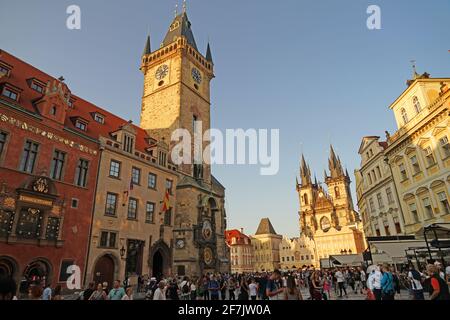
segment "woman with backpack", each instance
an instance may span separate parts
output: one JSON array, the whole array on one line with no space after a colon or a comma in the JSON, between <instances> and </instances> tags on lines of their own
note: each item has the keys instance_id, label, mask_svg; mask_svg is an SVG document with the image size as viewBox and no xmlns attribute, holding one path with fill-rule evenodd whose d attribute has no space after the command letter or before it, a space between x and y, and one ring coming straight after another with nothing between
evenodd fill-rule
<instances>
[{"instance_id":1,"label":"woman with backpack","mask_svg":"<svg viewBox=\"0 0 450 320\"><path fill-rule=\"evenodd\" d=\"M395 300L394 278L392 274L388 265L383 265L382 270L383 272L381 280L382 300Z\"/></svg>"}]
</instances>

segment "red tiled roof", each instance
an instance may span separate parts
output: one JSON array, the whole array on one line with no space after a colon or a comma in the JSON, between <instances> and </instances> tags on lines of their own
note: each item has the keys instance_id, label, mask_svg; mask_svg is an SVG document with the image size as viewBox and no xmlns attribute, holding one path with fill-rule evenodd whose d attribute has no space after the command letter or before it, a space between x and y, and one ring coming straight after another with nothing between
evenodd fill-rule
<instances>
[{"instance_id":1,"label":"red tiled roof","mask_svg":"<svg viewBox=\"0 0 450 320\"><path fill-rule=\"evenodd\" d=\"M74 101L74 108L68 108L64 125L69 128L82 133L92 138L97 139L101 136L111 138L110 133L117 131L122 126L129 122L75 95L71 94L71 96ZM7 52L0 49L0 61L12 66L12 69L9 76L0 79L0 84L7 83L11 84L23 90L20 94L18 105L32 113L39 114L39 111L32 104L44 95L30 88L29 80L34 78L44 83L52 82L57 79L12 55ZM136 149L141 152L145 152L149 146L148 142L149 136L146 131L135 125L132 125L136 131ZM74 122L70 120L78 117L89 120L86 132L75 128ZM96 113L100 113L105 119L104 125L96 122L92 115Z\"/></svg>"},{"instance_id":2,"label":"red tiled roof","mask_svg":"<svg viewBox=\"0 0 450 320\"><path fill-rule=\"evenodd\" d=\"M251 240L249 237L238 230L228 230L230 231L225 231L225 238L228 245L232 245L232 239L234 238L238 239L236 240L236 244L245 244L244 239L248 239L248 244L252 243L251 242Z\"/></svg>"}]
</instances>

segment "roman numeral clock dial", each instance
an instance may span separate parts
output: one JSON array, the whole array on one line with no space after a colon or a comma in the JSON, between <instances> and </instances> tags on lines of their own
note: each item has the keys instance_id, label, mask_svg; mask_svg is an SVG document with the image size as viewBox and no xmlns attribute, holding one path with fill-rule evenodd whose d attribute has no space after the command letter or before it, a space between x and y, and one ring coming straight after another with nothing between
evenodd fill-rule
<instances>
[{"instance_id":1,"label":"roman numeral clock dial","mask_svg":"<svg viewBox=\"0 0 450 320\"><path fill-rule=\"evenodd\" d=\"M193 80L197 83L196 84L200 85L202 81L202 76L200 71L196 68L192 68L192 71L191 72Z\"/></svg>"}]
</instances>

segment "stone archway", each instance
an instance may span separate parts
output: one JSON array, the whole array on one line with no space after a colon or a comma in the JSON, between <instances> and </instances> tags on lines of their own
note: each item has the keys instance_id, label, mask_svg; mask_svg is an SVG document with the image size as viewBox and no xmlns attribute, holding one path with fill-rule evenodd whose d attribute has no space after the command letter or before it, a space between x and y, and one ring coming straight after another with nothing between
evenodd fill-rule
<instances>
[{"instance_id":1,"label":"stone archway","mask_svg":"<svg viewBox=\"0 0 450 320\"><path fill-rule=\"evenodd\" d=\"M167 244L164 241L160 240L153 245L150 250L149 259L148 263L149 269L152 274L152 277L159 279L170 274L171 270L172 260L172 255L171 250Z\"/></svg>"},{"instance_id":2,"label":"stone archway","mask_svg":"<svg viewBox=\"0 0 450 320\"><path fill-rule=\"evenodd\" d=\"M17 277L18 267L17 263L16 262L13 258L6 256L0 256L0 276L6 276L14 279Z\"/></svg>"},{"instance_id":3,"label":"stone archway","mask_svg":"<svg viewBox=\"0 0 450 320\"><path fill-rule=\"evenodd\" d=\"M52 265L47 259L43 258L36 258L29 263L25 268L23 272L23 275L28 282L29 283L37 283L52 284Z\"/></svg>"}]
</instances>

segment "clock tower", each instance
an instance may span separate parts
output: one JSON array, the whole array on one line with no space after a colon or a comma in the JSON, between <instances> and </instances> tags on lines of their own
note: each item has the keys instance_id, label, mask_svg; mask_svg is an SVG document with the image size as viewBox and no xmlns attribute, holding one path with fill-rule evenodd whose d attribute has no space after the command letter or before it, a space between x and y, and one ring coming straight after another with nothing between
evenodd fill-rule
<instances>
[{"instance_id":1,"label":"clock tower","mask_svg":"<svg viewBox=\"0 0 450 320\"><path fill-rule=\"evenodd\" d=\"M185 6L182 13L177 15L170 25L166 35L159 48L152 51L149 36L142 56L140 68L144 75L144 84L140 126L148 131L150 136L167 144L170 152L180 141L172 141L172 134L178 129L183 129L190 133L191 163L182 163L178 168L180 175L176 189L176 201L172 205L174 211L174 246L173 269L179 275L200 275L206 272L229 272L229 255L224 236L226 227L225 198L225 189L211 173L211 166L203 161L211 156L205 153L209 144L208 140L201 142L202 148L201 153L194 147L195 137L194 132L201 139L210 128L211 108L210 84L214 76L214 66L210 46L206 45L206 53L202 54L198 49L186 11ZM168 154L168 160L172 160Z\"/></svg>"}]
</instances>

